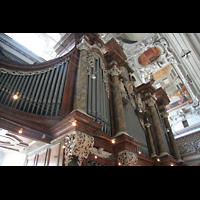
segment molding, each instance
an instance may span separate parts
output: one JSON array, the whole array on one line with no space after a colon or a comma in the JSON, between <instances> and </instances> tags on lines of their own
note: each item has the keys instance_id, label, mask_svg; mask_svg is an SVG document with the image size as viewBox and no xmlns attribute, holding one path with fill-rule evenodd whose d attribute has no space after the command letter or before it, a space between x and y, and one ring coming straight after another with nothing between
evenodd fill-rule
<instances>
[{"instance_id":1,"label":"molding","mask_svg":"<svg viewBox=\"0 0 200 200\"><path fill-rule=\"evenodd\" d=\"M121 131L117 133L114 137L116 137L123 134L128 136L131 137L127 132Z\"/></svg>"},{"instance_id":2,"label":"molding","mask_svg":"<svg viewBox=\"0 0 200 200\"><path fill-rule=\"evenodd\" d=\"M104 51L101 49L101 45L98 46L95 42L93 45L91 45L87 42L85 38L87 36L83 36L80 40L81 41L77 46L76 45L77 49L82 50L86 50L87 51L93 48L94 49L95 49L99 50L102 54L103 55L104 55Z\"/></svg>"},{"instance_id":3,"label":"molding","mask_svg":"<svg viewBox=\"0 0 200 200\"><path fill-rule=\"evenodd\" d=\"M38 74L45 73L54 69L65 63L69 61L70 57L67 58L61 62L58 63L48 68L42 69L43 70L31 71L19 71L11 70L3 68L0 68L0 73L8 73L14 75L23 75L21 76L29 75L33 75Z\"/></svg>"}]
</instances>

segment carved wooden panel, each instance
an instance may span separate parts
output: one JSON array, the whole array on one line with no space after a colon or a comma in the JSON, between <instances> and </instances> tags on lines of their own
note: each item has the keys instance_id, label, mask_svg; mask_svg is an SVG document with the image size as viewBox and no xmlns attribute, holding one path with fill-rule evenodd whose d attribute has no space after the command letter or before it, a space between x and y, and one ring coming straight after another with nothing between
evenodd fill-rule
<instances>
[{"instance_id":1,"label":"carved wooden panel","mask_svg":"<svg viewBox=\"0 0 200 200\"><path fill-rule=\"evenodd\" d=\"M43 151L42 152L38 154L37 165L35 166L45 166L45 164L46 154L47 150Z\"/></svg>"},{"instance_id":2,"label":"carved wooden panel","mask_svg":"<svg viewBox=\"0 0 200 200\"><path fill-rule=\"evenodd\" d=\"M59 156L60 144L60 143L53 146L48 150L50 150L49 157L49 161L48 166L58 166Z\"/></svg>"}]
</instances>

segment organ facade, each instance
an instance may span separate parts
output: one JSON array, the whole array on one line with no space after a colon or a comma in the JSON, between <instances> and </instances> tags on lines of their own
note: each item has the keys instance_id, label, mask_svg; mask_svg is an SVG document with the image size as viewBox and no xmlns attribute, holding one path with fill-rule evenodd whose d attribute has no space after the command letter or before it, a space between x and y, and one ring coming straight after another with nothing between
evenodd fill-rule
<instances>
[{"instance_id":1,"label":"organ facade","mask_svg":"<svg viewBox=\"0 0 200 200\"><path fill-rule=\"evenodd\" d=\"M75 33L68 34L65 40L70 51L60 57L46 62L31 64L22 64L6 59L2 56L0 60L0 127L9 131L17 136L23 136L34 140L42 142L46 144L35 150L27 152L25 165L44 165L79 166L159 166L184 165L177 147L171 128L169 124L167 112L165 106L169 104L169 99L165 91L161 88L155 89L152 84L155 82L153 76L149 81L138 86L135 86L135 78L132 70L128 62L122 46L112 38L108 42L104 43L99 35L95 33ZM18 99L13 99L14 94L18 94ZM22 133L17 132L22 129Z\"/></svg>"}]
</instances>

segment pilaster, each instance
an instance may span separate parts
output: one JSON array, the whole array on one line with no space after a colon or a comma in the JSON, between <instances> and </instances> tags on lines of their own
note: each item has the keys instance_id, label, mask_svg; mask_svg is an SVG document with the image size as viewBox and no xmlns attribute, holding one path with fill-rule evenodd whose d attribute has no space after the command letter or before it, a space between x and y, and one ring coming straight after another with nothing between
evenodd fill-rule
<instances>
[{"instance_id":1,"label":"pilaster","mask_svg":"<svg viewBox=\"0 0 200 200\"><path fill-rule=\"evenodd\" d=\"M87 51L88 51L90 46L89 45L84 38L83 38L81 42L77 47L80 51L79 61L77 75L75 88L74 105L73 109L75 110L78 109L85 113L86 113L86 108L87 90L87 53L88 55Z\"/></svg>"}]
</instances>

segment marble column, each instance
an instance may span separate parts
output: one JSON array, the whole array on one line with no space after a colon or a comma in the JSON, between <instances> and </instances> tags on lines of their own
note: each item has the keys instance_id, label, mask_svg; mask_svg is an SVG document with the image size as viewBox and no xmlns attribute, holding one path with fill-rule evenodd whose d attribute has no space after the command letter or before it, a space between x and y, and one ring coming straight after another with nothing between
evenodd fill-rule
<instances>
[{"instance_id":1,"label":"marble column","mask_svg":"<svg viewBox=\"0 0 200 200\"><path fill-rule=\"evenodd\" d=\"M163 111L165 112L162 112L162 117L163 115L165 125L168 131L168 134L171 145L174 155L175 159L176 159L180 162L184 161L182 160L176 143L176 142L172 131L170 125L168 118L169 113L168 115L167 111Z\"/></svg>"},{"instance_id":2,"label":"marble column","mask_svg":"<svg viewBox=\"0 0 200 200\"><path fill-rule=\"evenodd\" d=\"M155 103L155 102L151 97L150 99L145 102L149 105L150 113L152 114L152 118L155 134L158 146L158 148L160 155L158 156L166 155L168 154L166 149L165 146L164 141L163 139L161 130L157 116L156 110L154 105Z\"/></svg>"},{"instance_id":3,"label":"marble column","mask_svg":"<svg viewBox=\"0 0 200 200\"><path fill-rule=\"evenodd\" d=\"M149 139L151 150L151 157L157 156L156 155L156 153L154 144L151 132L150 128L151 124L150 123L146 123L145 126L147 127L147 131L148 133Z\"/></svg>"},{"instance_id":4,"label":"marble column","mask_svg":"<svg viewBox=\"0 0 200 200\"><path fill-rule=\"evenodd\" d=\"M87 50L90 48L88 43L83 39L81 43L78 46L77 44L77 49L81 50L80 51L80 54L78 68L76 82L75 90L74 103L73 109L76 110L76 109L86 113L86 109L87 101L86 103L87 97L87 54L88 56Z\"/></svg>"},{"instance_id":5,"label":"marble column","mask_svg":"<svg viewBox=\"0 0 200 200\"><path fill-rule=\"evenodd\" d=\"M118 69L116 65L114 65L112 69L108 70L108 73L112 76L112 80L111 78L113 85L112 84L113 96L113 102L114 112L114 116L116 131L116 136L121 135L119 134L124 134L129 135L125 132L126 130L125 125L125 121L124 114L123 105L120 88L119 81L119 75L121 74L121 70Z\"/></svg>"}]
</instances>

